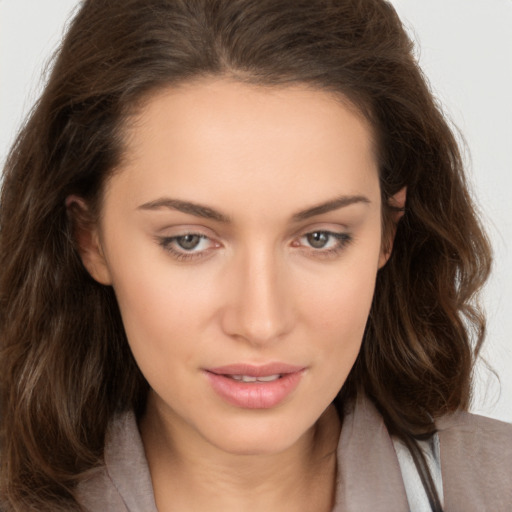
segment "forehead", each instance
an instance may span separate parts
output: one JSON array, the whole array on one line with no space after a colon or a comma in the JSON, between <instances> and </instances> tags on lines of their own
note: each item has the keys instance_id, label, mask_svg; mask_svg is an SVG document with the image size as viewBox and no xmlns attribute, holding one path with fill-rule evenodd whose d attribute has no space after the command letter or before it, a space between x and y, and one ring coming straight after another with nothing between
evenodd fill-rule
<instances>
[{"instance_id":1,"label":"forehead","mask_svg":"<svg viewBox=\"0 0 512 512\"><path fill-rule=\"evenodd\" d=\"M262 210L262 200L266 198L269 204L277 200L284 206L301 207L305 201L312 204L340 194L378 194L377 168L371 127L353 105L330 93L302 85L271 87L263 87L220 79L200 81L166 89L148 98L132 120L127 131L124 163L112 184L130 189L124 191L141 203L166 194L205 203L234 203L238 196L247 205L254 199Z\"/></svg>"}]
</instances>

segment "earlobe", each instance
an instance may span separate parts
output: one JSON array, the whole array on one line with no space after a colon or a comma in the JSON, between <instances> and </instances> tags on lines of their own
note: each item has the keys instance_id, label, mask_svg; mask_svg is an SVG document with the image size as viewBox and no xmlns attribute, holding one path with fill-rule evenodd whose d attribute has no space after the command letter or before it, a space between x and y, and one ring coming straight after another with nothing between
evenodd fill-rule
<instances>
[{"instance_id":1,"label":"earlobe","mask_svg":"<svg viewBox=\"0 0 512 512\"><path fill-rule=\"evenodd\" d=\"M379 269L383 267L387 262L391 255L398 223L405 213L405 208L407 193L407 187L404 187L388 199L388 209L392 211L389 213L390 218L385 223L386 227L383 234L383 239L381 252L379 260Z\"/></svg>"},{"instance_id":2,"label":"earlobe","mask_svg":"<svg viewBox=\"0 0 512 512\"><path fill-rule=\"evenodd\" d=\"M66 198L65 205L72 227L72 233L79 253L84 266L93 279L101 284L108 285L112 284L110 273L104 254L99 234L97 223L92 220L88 207L84 199L75 195L71 195Z\"/></svg>"}]
</instances>

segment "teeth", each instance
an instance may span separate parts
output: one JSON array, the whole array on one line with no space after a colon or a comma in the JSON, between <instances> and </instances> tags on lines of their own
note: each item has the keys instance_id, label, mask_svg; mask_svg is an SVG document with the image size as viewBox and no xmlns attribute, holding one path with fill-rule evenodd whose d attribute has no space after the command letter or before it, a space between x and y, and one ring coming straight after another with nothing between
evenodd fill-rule
<instances>
[{"instance_id":1,"label":"teeth","mask_svg":"<svg viewBox=\"0 0 512 512\"><path fill-rule=\"evenodd\" d=\"M233 379L234 380L246 383L263 382L269 382L274 381L280 378L281 374L277 374L273 375L257 377L244 375L230 375L229 377Z\"/></svg>"},{"instance_id":2,"label":"teeth","mask_svg":"<svg viewBox=\"0 0 512 512\"><path fill-rule=\"evenodd\" d=\"M278 379L279 377L280 379L280 374L274 374L276 375L271 375L263 377L258 377L257 380L263 382L270 382Z\"/></svg>"}]
</instances>

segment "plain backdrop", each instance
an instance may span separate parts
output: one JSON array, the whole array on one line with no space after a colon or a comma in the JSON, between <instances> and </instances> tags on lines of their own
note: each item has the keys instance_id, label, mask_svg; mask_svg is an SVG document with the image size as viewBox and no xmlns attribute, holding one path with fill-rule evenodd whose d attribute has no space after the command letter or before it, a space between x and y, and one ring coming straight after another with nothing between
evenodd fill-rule
<instances>
[{"instance_id":1,"label":"plain backdrop","mask_svg":"<svg viewBox=\"0 0 512 512\"><path fill-rule=\"evenodd\" d=\"M512 208L511 204L512 172L512 0L392 0L394 5L409 31L418 44L417 55L435 93L445 110L446 114L462 133L466 144L465 153L472 186L494 246L495 260L493 275L484 293L484 302L488 315L488 335L483 354L498 378L481 363L477 368L473 411L512 422ZM40 92L42 84L41 73L51 54L56 48L70 14L80 2L75 0L0 0L0 164L2 164L18 127Z\"/></svg>"}]
</instances>

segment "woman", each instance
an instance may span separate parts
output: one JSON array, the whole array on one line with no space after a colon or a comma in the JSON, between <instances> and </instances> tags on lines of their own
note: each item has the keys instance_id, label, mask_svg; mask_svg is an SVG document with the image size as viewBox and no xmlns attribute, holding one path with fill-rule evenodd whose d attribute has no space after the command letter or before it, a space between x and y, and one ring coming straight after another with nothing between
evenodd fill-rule
<instances>
[{"instance_id":1,"label":"woman","mask_svg":"<svg viewBox=\"0 0 512 512\"><path fill-rule=\"evenodd\" d=\"M43 94L11 152L6 166L1 201L1 400L2 506L7 510L171 511L182 510L338 510L507 510L512 504L512 429L507 425L468 414L472 367L483 340L484 320L473 299L489 274L490 251L466 189L460 154L411 54L411 44L390 4L380 0L166 0L110 2L85 0L68 31Z\"/></svg>"}]
</instances>

